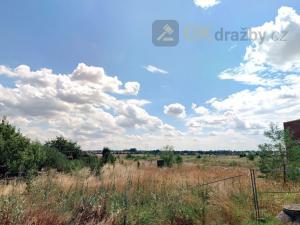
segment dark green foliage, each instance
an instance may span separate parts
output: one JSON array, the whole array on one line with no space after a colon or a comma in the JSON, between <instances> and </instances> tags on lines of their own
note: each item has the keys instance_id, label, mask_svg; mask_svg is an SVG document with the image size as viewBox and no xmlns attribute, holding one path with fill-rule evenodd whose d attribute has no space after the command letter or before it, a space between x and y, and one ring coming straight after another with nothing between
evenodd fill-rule
<instances>
[{"instance_id":1,"label":"dark green foliage","mask_svg":"<svg viewBox=\"0 0 300 225\"><path fill-rule=\"evenodd\" d=\"M99 172L102 165L100 159L95 155L90 155L81 151L80 147L77 143L67 140L62 137L58 137L55 139L50 141L43 145L38 142L32 142L21 134L15 127L10 124L3 118L0 125L0 165L1 167L0 176L6 173L13 175L17 175L19 173L25 173L27 177L31 177L37 174L37 172L43 168L51 168L66 172L80 169L84 167L89 167L93 171ZM112 161L114 160L110 159L108 160Z\"/></svg>"},{"instance_id":2,"label":"dark green foliage","mask_svg":"<svg viewBox=\"0 0 300 225\"><path fill-rule=\"evenodd\" d=\"M56 137L56 139L51 140L45 143L47 144L44 144L48 147L57 149L59 151L65 155L70 159L78 159L80 155L81 150L79 145L75 142L73 142L70 140L65 139L64 137L60 136L61 137Z\"/></svg>"},{"instance_id":3,"label":"dark green foliage","mask_svg":"<svg viewBox=\"0 0 300 225\"><path fill-rule=\"evenodd\" d=\"M131 148L130 147L129 152L133 154L137 152L137 149L135 148Z\"/></svg>"},{"instance_id":4,"label":"dark green foliage","mask_svg":"<svg viewBox=\"0 0 300 225\"><path fill-rule=\"evenodd\" d=\"M22 154L22 162L21 171L27 172L26 173L27 177L30 177L37 174L37 170L38 172L43 166L46 159L46 153L43 145L37 142L34 142L33 144L32 142Z\"/></svg>"},{"instance_id":5,"label":"dark green foliage","mask_svg":"<svg viewBox=\"0 0 300 225\"><path fill-rule=\"evenodd\" d=\"M106 147L104 147L102 151L102 162L103 164L110 163L114 164L116 160L115 156L112 154L110 149Z\"/></svg>"},{"instance_id":6,"label":"dark green foliage","mask_svg":"<svg viewBox=\"0 0 300 225\"><path fill-rule=\"evenodd\" d=\"M82 151L80 158L80 160L84 162L84 164L86 167L90 167L91 171L97 174L99 174L102 166L102 162L100 158L98 156L90 154L84 153Z\"/></svg>"},{"instance_id":7,"label":"dark green foliage","mask_svg":"<svg viewBox=\"0 0 300 225\"><path fill-rule=\"evenodd\" d=\"M275 124L271 124L269 130L265 132L265 136L270 139L270 142L259 145L260 152L259 156L260 156L259 166L261 171L262 172L273 177L277 177L281 174L284 174L284 168L286 168L286 178L289 178L291 180L300 180L300 172L298 168L300 167L300 146L299 141L293 139L290 131L285 131L279 128Z\"/></svg>"},{"instance_id":8,"label":"dark green foliage","mask_svg":"<svg viewBox=\"0 0 300 225\"><path fill-rule=\"evenodd\" d=\"M132 154L128 153L129 154L126 154L125 158L128 159L132 159L133 158Z\"/></svg>"},{"instance_id":9,"label":"dark green foliage","mask_svg":"<svg viewBox=\"0 0 300 225\"><path fill-rule=\"evenodd\" d=\"M242 153L238 155L240 156L238 157L243 158L247 156L246 153Z\"/></svg>"},{"instance_id":10,"label":"dark green foliage","mask_svg":"<svg viewBox=\"0 0 300 225\"><path fill-rule=\"evenodd\" d=\"M248 153L247 155L247 159L251 161L253 161L254 160L256 155L253 153Z\"/></svg>"},{"instance_id":11,"label":"dark green foliage","mask_svg":"<svg viewBox=\"0 0 300 225\"><path fill-rule=\"evenodd\" d=\"M161 150L160 158L165 161L164 162L166 166L171 167L175 161L174 148L175 147L171 146L167 145L168 146L163 147L162 152Z\"/></svg>"},{"instance_id":12,"label":"dark green foliage","mask_svg":"<svg viewBox=\"0 0 300 225\"><path fill-rule=\"evenodd\" d=\"M45 155L42 149L42 145L38 143L31 143L29 139L25 137L13 126L5 119L2 119L0 126L0 165L5 168L5 172L12 174L23 172L34 173L40 168L42 164L45 159Z\"/></svg>"},{"instance_id":13,"label":"dark green foliage","mask_svg":"<svg viewBox=\"0 0 300 225\"><path fill-rule=\"evenodd\" d=\"M176 164L181 164L183 161L183 159L180 154L178 154L175 156L175 160Z\"/></svg>"},{"instance_id":14,"label":"dark green foliage","mask_svg":"<svg viewBox=\"0 0 300 225\"><path fill-rule=\"evenodd\" d=\"M54 148L45 147L46 153L45 167L49 168L53 168L59 170L57 171L62 171L69 172L71 169L71 165L70 167L69 161L66 156Z\"/></svg>"}]
</instances>

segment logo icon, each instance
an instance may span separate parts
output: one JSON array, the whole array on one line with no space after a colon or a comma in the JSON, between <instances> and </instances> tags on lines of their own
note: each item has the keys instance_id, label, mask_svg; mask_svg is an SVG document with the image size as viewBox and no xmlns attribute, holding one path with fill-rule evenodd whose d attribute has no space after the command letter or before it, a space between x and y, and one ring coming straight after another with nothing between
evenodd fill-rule
<instances>
[{"instance_id":1,"label":"logo icon","mask_svg":"<svg viewBox=\"0 0 300 225\"><path fill-rule=\"evenodd\" d=\"M179 40L179 25L177 21L173 20L157 20L153 22L152 27L152 41L155 46L175 46L178 44Z\"/></svg>"}]
</instances>

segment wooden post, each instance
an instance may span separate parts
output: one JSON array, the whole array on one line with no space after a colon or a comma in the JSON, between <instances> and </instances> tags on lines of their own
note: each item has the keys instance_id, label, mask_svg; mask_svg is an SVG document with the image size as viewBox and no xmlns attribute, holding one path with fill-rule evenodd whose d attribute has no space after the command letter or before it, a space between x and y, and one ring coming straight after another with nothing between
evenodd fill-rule
<instances>
[{"instance_id":1,"label":"wooden post","mask_svg":"<svg viewBox=\"0 0 300 225\"><path fill-rule=\"evenodd\" d=\"M287 181L286 176L287 176L286 169L286 164L284 159L283 168L283 184L285 185Z\"/></svg>"},{"instance_id":2,"label":"wooden post","mask_svg":"<svg viewBox=\"0 0 300 225\"><path fill-rule=\"evenodd\" d=\"M282 147L280 143L279 147L279 151L281 155L281 157L283 164L283 185L285 185L287 180L286 164L287 158L286 156L286 152L282 152Z\"/></svg>"},{"instance_id":3,"label":"wooden post","mask_svg":"<svg viewBox=\"0 0 300 225\"><path fill-rule=\"evenodd\" d=\"M259 221L261 219L260 216L260 212L258 198L256 182L255 172L254 169L250 169L251 183L253 196L253 200L255 213L256 220Z\"/></svg>"}]
</instances>

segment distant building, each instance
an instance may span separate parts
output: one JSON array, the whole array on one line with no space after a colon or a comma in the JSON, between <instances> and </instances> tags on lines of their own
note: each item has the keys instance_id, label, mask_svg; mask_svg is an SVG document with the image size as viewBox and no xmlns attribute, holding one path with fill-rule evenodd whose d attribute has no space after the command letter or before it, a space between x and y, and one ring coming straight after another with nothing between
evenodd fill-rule
<instances>
[{"instance_id":1,"label":"distant building","mask_svg":"<svg viewBox=\"0 0 300 225\"><path fill-rule=\"evenodd\" d=\"M287 122L284 122L284 130L289 130L291 133L294 139L299 140L300 140L300 119L298 120L291 121Z\"/></svg>"}]
</instances>

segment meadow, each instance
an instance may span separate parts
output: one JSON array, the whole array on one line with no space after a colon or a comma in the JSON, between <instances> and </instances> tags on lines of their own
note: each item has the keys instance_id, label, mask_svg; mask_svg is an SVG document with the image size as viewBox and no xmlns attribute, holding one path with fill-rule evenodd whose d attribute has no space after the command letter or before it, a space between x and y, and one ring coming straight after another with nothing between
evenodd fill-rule
<instances>
[{"instance_id":1,"label":"meadow","mask_svg":"<svg viewBox=\"0 0 300 225\"><path fill-rule=\"evenodd\" d=\"M191 225L195 224L222 225L241 225L261 224L255 221L252 194L249 173L249 168L256 168L256 162L236 156L203 156L199 158L195 156L183 156L183 162L180 164L162 168L157 167L155 157L145 157L141 160L127 159L123 157L117 157L117 161L113 164L105 164L98 176L92 173L86 168L70 173L61 173L51 170L41 174L29 181L21 180L11 180L6 183L2 182L0 186L0 224L7 225L19 224L32 225L91 225L102 224L111 225L115 224L174 225ZM275 217L281 211L283 204L299 202L300 198L299 194L289 193L280 194L262 193L281 190L297 191L297 183L287 183L284 188L280 180L266 179L257 171L257 185L259 193L259 202L264 224L280 224ZM240 176L235 178L207 185L206 184L216 180L235 176Z\"/></svg>"}]
</instances>

